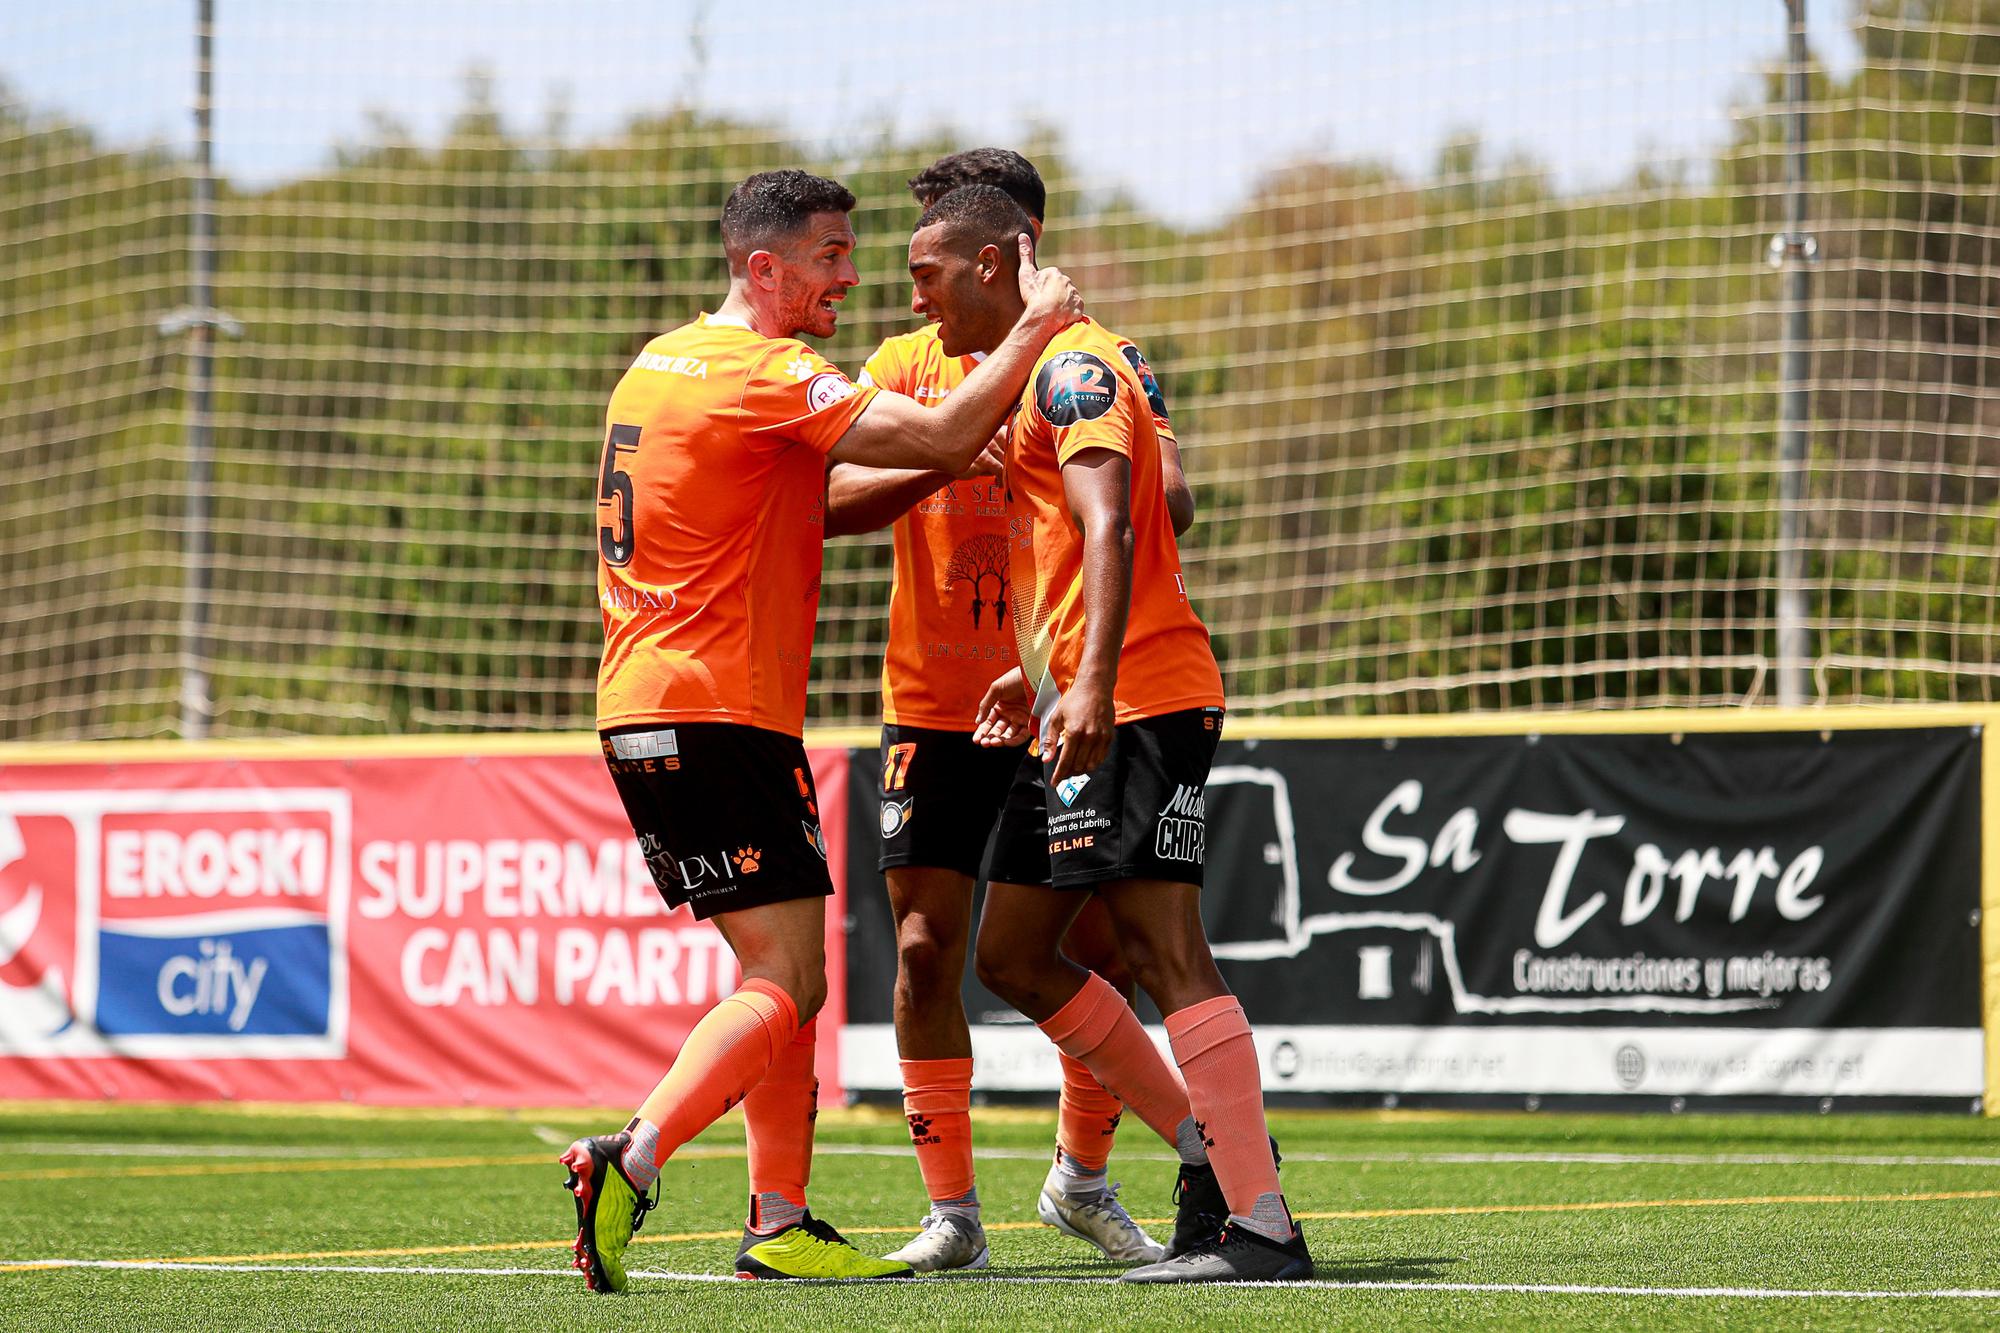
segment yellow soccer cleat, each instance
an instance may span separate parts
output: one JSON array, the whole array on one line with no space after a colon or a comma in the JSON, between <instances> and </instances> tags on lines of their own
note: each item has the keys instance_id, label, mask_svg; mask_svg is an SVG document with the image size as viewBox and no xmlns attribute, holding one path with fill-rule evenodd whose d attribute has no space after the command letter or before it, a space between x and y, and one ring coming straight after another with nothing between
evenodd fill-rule
<instances>
[{"instance_id":1,"label":"yellow soccer cleat","mask_svg":"<svg viewBox=\"0 0 2000 1333\"><path fill-rule=\"evenodd\" d=\"M657 1200L636 1190L620 1165L620 1159L632 1136L622 1131L614 1135L580 1138L558 1159L570 1171L564 1187L574 1196L578 1227L573 1266L583 1271L590 1291L605 1294L623 1292L629 1284L623 1258L631 1238Z\"/></svg>"},{"instance_id":2,"label":"yellow soccer cleat","mask_svg":"<svg viewBox=\"0 0 2000 1333\"><path fill-rule=\"evenodd\" d=\"M736 1261L736 1276L745 1279L869 1279L913 1276L910 1264L875 1258L860 1252L830 1225L807 1214L798 1223L770 1237L758 1238L748 1233Z\"/></svg>"}]
</instances>

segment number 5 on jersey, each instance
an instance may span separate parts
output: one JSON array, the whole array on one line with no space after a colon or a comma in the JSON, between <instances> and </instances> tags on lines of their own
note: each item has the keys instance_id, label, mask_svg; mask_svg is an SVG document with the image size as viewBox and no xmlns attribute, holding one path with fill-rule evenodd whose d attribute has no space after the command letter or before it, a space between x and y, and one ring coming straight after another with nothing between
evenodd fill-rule
<instances>
[{"instance_id":1,"label":"number 5 on jersey","mask_svg":"<svg viewBox=\"0 0 2000 1333\"><path fill-rule=\"evenodd\" d=\"M600 525L600 553L607 566L621 567L629 563L635 550L634 511L634 492L630 475L622 466L620 455L636 453L640 444L641 426L614 423L609 430L600 473L599 506L602 513L609 505L610 511Z\"/></svg>"}]
</instances>

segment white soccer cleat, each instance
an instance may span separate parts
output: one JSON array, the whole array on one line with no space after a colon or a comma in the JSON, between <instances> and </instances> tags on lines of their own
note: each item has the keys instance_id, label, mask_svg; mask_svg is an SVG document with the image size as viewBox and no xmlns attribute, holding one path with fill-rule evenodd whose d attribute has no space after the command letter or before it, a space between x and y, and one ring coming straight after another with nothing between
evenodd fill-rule
<instances>
[{"instance_id":1,"label":"white soccer cleat","mask_svg":"<svg viewBox=\"0 0 2000 1333\"><path fill-rule=\"evenodd\" d=\"M920 1234L901 1248L884 1256L886 1260L905 1263L918 1273L962 1269L986 1269L990 1263L990 1254L981 1225L961 1213L932 1211L923 1218Z\"/></svg>"},{"instance_id":2,"label":"white soccer cleat","mask_svg":"<svg viewBox=\"0 0 2000 1333\"><path fill-rule=\"evenodd\" d=\"M1165 1258L1167 1248L1155 1241L1132 1219L1117 1198L1118 1184L1112 1183L1099 1193L1074 1199L1052 1184L1045 1184L1037 1203L1037 1213L1040 1220L1066 1234L1093 1244L1105 1257L1120 1262L1154 1264Z\"/></svg>"}]
</instances>

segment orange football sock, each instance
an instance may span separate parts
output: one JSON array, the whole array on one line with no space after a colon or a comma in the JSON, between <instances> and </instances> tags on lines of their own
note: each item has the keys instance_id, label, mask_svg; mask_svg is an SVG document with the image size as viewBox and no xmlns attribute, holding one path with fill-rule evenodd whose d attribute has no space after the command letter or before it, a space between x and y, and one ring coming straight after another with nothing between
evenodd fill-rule
<instances>
[{"instance_id":1,"label":"orange football sock","mask_svg":"<svg viewBox=\"0 0 2000 1333\"><path fill-rule=\"evenodd\" d=\"M1083 1063L1065 1052L1060 1057L1063 1079L1058 1111L1057 1142L1060 1149L1075 1165L1092 1174L1102 1172L1107 1166L1116 1130L1124 1109L1123 1103L1100 1084Z\"/></svg>"},{"instance_id":2,"label":"orange football sock","mask_svg":"<svg viewBox=\"0 0 2000 1333\"><path fill-rule=\"evenodd\" d=\"M806 1212L806 1190L811 1172L817 1109L818 1081L814 1073L816 1018L804 1024L742 1101L747 1137L750 1197L749 1228L770 1235L798 1223Z\"/></svg>"},{"instance_id":3,"label":"orange football sock","mask_svg":"<svg viewBox=\"0 0 2000 1333\"><path fill-rule=\"evenodd\" d=\"M906 1115L920 1171L928 1195L934 1203L950 1203L960 1207L977 1206L971 1198L975 1182L969 1111L973 1063L972 1058L901 1060Z\"/></svg>"},{"instance_id":4,"label":"orange football sock","mask_svg":"<svg viewBox=\"0 0 2000 1333\"><path fill-rule=\"evenodd\" d=\"M759 1082L800 1030L796 1004L780 986L760 978L747 978L736 992L720 1001L695 1025L664 1078L646 1098L634 1120L655 1132L651 1157L654 1168L738 1102Z\"/></svg>"},{"instance_id":5,"label":"orange football sock","mask_svg":"<svg viewBox=\"0 0 2000 1333\"><path fill-rule=\"evenodd\" d=\"M1171 1146L1178 1147L1178 1129L1191 1113L1186 1089L1161 1056L1127 1001L1098 974L1091 973L1077 994L1040 1027L1062 1052L1081 1062L1105 1089L1118 1098Z\"/></svg>"},{"instance_id":6,"label":"orange football sock","mask_svg":"<svg viewBox=\"0 0 2000 1333\"><path fill-rule=\"evenodd\" d=\"M1282 1193L1268 1137L1259 1067L1250 1028L1241 1005L1233 995L1224 994L1166 1015L1165 1024L1217 1181L1233 1220L1280 1241L1292 1236L1292 1220Z\"/></svg>"}]
</instances>

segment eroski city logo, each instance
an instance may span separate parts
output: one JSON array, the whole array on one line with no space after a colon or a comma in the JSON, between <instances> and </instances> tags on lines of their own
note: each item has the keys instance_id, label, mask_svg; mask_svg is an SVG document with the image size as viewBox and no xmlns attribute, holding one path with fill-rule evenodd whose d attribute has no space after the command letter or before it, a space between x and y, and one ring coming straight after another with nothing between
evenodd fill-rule
<instances>
[{"instance_id":1,"label":"eroski city logo","mask_svg":"<svg viewBox=\"0 0 2000 1333\"><path fill-rule=\"evenodd\" d=\"M347 1017L346 917L351 817L348 794L334 790L113 790L0 792L0 1047L23 1055L70 1055L334 1057L344 1054Z\"/></svg>"}]
</instances>

